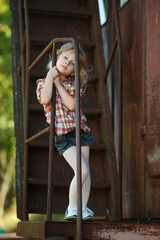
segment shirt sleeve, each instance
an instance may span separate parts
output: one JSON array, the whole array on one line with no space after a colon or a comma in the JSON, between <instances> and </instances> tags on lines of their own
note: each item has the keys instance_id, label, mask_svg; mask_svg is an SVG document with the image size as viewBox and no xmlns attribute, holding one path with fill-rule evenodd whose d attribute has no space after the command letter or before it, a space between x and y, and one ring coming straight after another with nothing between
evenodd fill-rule
<instances>
[{"instance_id":1,"label":"shirt sleeve","mask_svg":"<svg viewBox=\"0 0 160 240\"><path fill-rule=\"evenodd\" d=\"M37 95L37 99L39 102L40 103L41 103L40 99L41 91L43 88L45 81L44 79L39 79L39 81L38 79L36 83L37 85L36 93Z\"/></svg>"}]
</instances>

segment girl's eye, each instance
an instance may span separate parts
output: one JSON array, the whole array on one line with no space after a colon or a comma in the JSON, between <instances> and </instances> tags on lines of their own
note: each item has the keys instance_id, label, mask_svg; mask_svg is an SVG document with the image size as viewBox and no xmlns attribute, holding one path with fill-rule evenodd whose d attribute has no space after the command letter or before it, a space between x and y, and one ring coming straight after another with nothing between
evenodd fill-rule
<instances>
[{"instance_id":1,"label":"girl's eye","mask_svg":"<svg viewBox=\"0 0 160 240\"><path fill-rule=\"evenodd\" d=\"M64 59L67 60L67 58L68 57L64 56Z\"/></svg>"},{"instance_id":2,"label":"girl's eye","mask_svg":"<svg viewBox=\"0 0 160 240\"><path fill-rule=\"evenodd\" d=\"M75 63L71 62L71 65L74 66L75 66Z\"/></svg>"}]
</instances>

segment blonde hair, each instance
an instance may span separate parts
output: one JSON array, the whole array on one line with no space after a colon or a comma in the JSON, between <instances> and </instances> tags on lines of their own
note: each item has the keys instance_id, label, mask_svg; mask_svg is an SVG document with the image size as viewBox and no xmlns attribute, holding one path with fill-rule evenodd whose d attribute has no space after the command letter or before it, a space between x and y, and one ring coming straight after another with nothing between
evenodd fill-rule
<instances>
[{"instance_id":1,"label":"blonde hair","mask_svg":"<svg viewBox=\"0 0 160 240\"><path fill-rule=\"evenodd\" d=\"M86 56L80 45L79 46L79 56L80 72L80 84L83 89L84 92L85 90L87 85L88 75L86 71ZM71 51L75 51L74 46L75 45L71 42L69 42L64 44L63 44L60 49L57 50L57 57L64 52ZM48 65L48 70L50 67L51 69L52 61L51 59ZM73 86L75 83L75 79L73 82Z\"/></svg>"}]
</instances>

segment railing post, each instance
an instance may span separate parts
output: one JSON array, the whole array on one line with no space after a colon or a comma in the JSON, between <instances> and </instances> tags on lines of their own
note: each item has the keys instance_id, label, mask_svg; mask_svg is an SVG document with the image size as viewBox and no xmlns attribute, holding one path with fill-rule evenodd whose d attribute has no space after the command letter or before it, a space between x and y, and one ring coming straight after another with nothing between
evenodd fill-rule
<instances>
[{"instance_id":1,"label":"railing post","mask_svg":"<svg viewBox=\"0 0 160 240\"><path fill-rule=\"evenodd\" d=\"M79 59L79 49L78 42L74 40L75 52L75 74L76 92L76 147L77 165L77 214L77 240L81 240L82 238L82 188L81 169L81 127L80 106L80 78Z\"/></svg>"},{"instance_id":2,"label":"railing post","mask_svg":"<svg viewBox=\"0 0 160 240\"><path fill-rule=\"evenodd\" d=\"M54 154L54 138L55 120L55 107L56 93L56 89L54 83L53 85L53 92L51 102L51 123L50 132L49 149L49 154L48 171L48 185L47 202L47 220L52 220L52 205L53 187L53 172L54 170L53 166ZM56 65L56 54L55 43L53 43L52 56L52 67Z\"/></svg>"}]
</instances>

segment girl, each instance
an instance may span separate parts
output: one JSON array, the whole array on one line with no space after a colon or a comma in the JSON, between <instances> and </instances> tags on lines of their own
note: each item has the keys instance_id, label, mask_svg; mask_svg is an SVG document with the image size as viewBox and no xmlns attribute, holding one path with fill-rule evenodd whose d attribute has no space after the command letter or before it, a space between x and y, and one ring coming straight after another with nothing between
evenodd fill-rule
<instances>
[{"instance_id":1,"label":"girl","mask_svg":"<svg viewBox=\"0 0 160 240\"><path fill-rule=\"evenodd\" d=\"M75 97L75 87L74 89L75 81L74 77L75 75L75 56L74 45L71 43L65 43L57 52L57 59L56 66L52 67L47 74L45 79L41 79L37 81L37 97L39 102L43 104L46 117L49 124L50 124L51 108L50 102L52 97L53 83L56 88L56 106L55 129L55 143L56 147L60 154L62 154L68 163L72 168L74 172L74 176L71 182L69 190L69 204L67 210L66 210L64 219L69 220L76 220L77 216L77 193L76 160L76 134L75 130L76 126L76 115L75 110L76 106ZM82 219L85 220L92 219L94 214L87 206L88 201L90 193L91 183L89 163L89 147L94 141L89 128L86 123L86 117L81 110L81 148L82 182ZM81 99L86 87L87 79L87 74L85 70L86 64L86 57L84 53L79 46L80 74L81 85L80 94Z\"/></svg>"}]
</instances>

